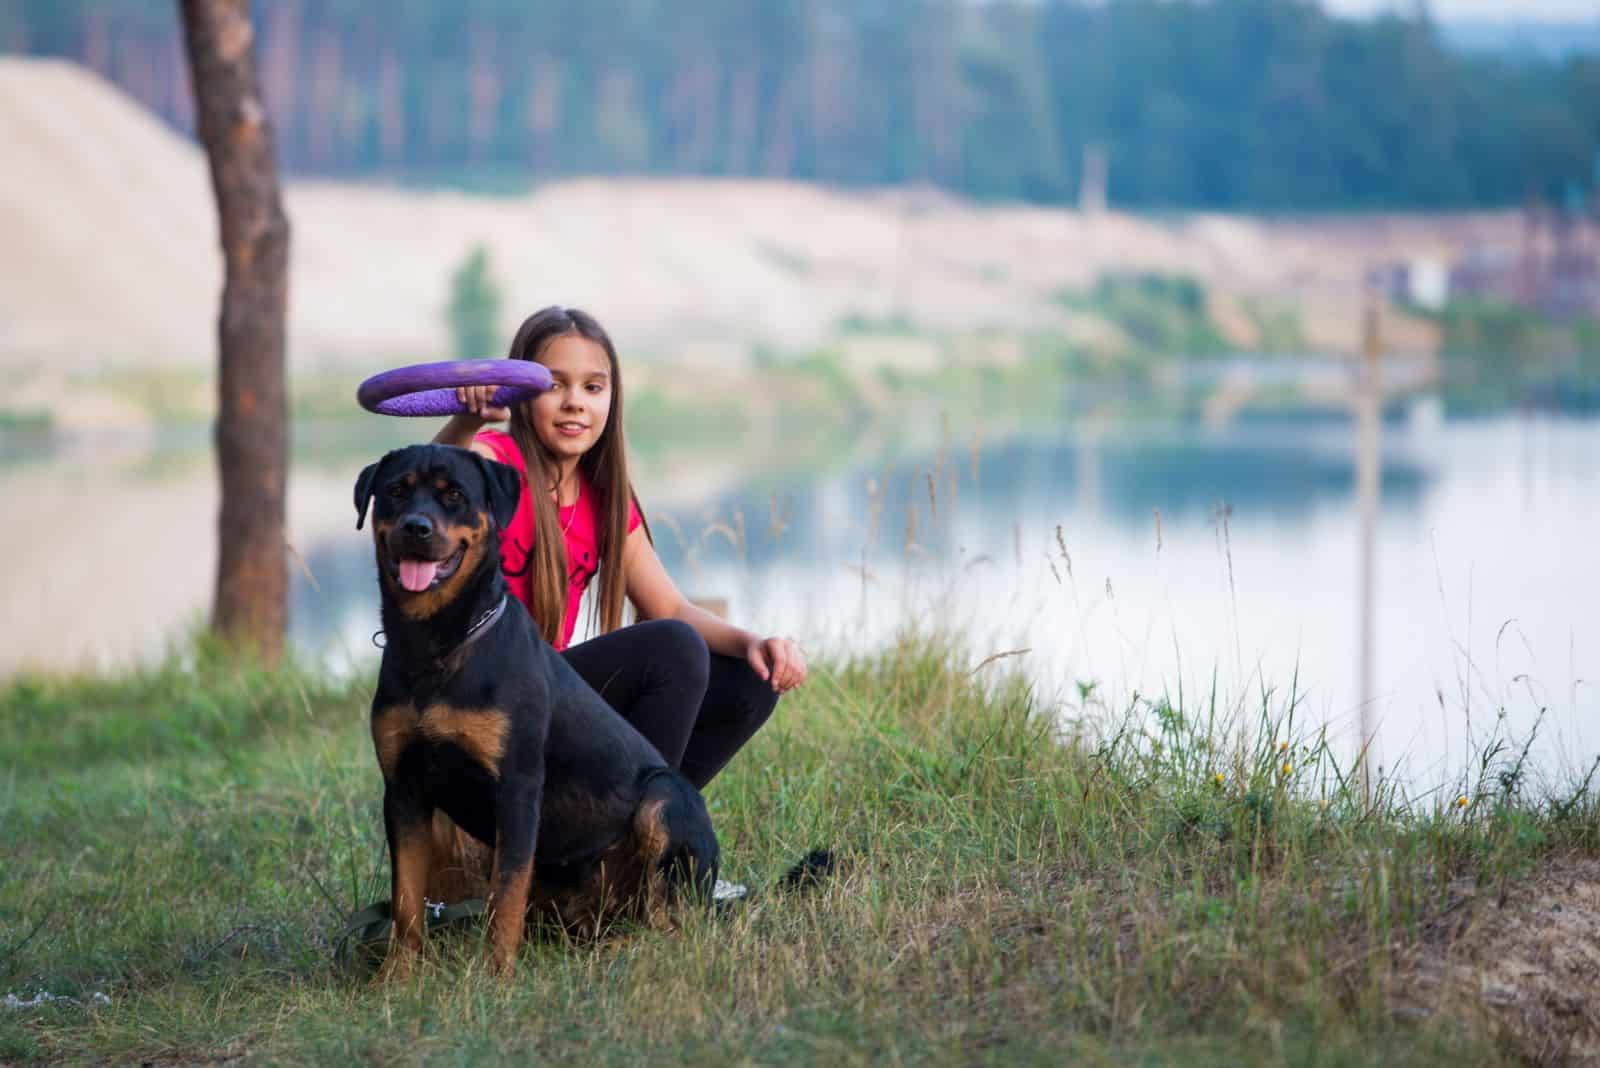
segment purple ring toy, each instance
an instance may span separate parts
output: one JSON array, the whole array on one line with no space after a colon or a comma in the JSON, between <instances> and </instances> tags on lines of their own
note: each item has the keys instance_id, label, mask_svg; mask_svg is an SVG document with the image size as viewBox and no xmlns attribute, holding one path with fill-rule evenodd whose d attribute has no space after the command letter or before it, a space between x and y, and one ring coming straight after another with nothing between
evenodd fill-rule
<instances>
[{"instance_id":1,"label":"purple ring toy","mask_svg":"<svg viewBox=\"0 0 1600 1068\"><path fill-rule=\"evenodd\" d=\"M456 399L455 388L492 385L500 387L490 400L493 407L509 407L549 388L552 381L548 370L541 364L531 361L500 358L422 363L398 368L376 374L363 381L357 390L357 400L362 407L379 414L399 416L433 416L458 414L469 410Z\"/></svg>"}]
</instances>

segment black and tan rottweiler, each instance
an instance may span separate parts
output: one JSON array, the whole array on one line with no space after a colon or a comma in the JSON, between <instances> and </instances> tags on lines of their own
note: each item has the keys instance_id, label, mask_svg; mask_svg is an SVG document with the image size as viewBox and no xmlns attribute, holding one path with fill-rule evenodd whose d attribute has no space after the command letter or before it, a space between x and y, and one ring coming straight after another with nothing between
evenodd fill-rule
<instances>
[{"instance_id":1,"label":"black and tan rottweiler","mask_svg":"<svg viewBox=\"0 0 1600 1068\"><path fill-rule=\"evenodd\" d=\"M408 969L422 943L424 899L463 895L481 887L489 902L489 933L494 963L503 974L511 969L528 914L542 912L569 926L621 912L659 921L663 904L676 891L708 896L720 861L717 841L701 794L591 688L538 633L522 604L509 596L501 573L498 534L514 514L520 489L518 472L462 448L418 444L392 452L360 473L354 495L359 529L371 502L385 641L370 726L384 782L384 818L391 861L393 934L383 976Z\"/></svg>"}]
</instances>

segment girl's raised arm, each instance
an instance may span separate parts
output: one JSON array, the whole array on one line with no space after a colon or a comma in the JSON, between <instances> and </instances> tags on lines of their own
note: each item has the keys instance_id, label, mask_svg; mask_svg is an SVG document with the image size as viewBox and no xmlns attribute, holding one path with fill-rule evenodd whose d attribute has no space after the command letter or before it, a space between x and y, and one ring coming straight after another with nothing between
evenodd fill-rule
<instances>
[{"instance_id":1,"label":"girl's raised arm","mask_svg":"<svg viewBox=\"0 0 1600 1068\"><path fill-rule=\"evenodd\" d=\"M497 422L510 418L509 409L492 407L488 403L497 387L491 386L473 386L457 388L457 400L469 407L469 411L452 416L433 438L433 443L469 448L490 459L497 459L492 449L476 440L476 434L488 422Z\"/></svg>"}]
</instances>

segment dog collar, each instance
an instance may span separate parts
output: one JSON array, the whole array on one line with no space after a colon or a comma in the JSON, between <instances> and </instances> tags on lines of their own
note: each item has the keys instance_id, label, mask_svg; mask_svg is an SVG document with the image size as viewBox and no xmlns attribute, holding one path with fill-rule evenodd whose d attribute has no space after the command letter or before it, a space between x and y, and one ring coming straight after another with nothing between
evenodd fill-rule
<instances>
[{"instance_id":1,"label":"dog collar","mask_svg":"<svg viewBox=\"0 0 1600 1068\"><path fill-rule=\"evenodd\" d=\"M496 623L507 609L509 602L509 595L504 593L498 603L483 613L470 624L462 641L448 653L431 661L435 668L453 672L459 665L462 653ZM379 643L378 638L387 636L381 628L373 634L373 644L379 648L386 648L387 642Z\"/></svg>"},{"instance_id":2,"label":"dog collar","mask_svg":"<svg viewBox=\"0 0 1600 1068\"><path fill-rule=\"evenodd\" d=\"M492 627L504 613L508 605L509 595L503 594L501 600L492 608L482 614L470 624L464 638L450 653L436 661L437 665L448 674L452 674L461 667L466 649Z\"/></svg>"},{"instance_id":3,"label":"dog collar","mask_svg":"<svg viewBox=\"0 0 1600 1068\"><path fill-rule=\"evenodd\" d=\"M459 652L477 639L503 615L508 605L509 595L503 594L501 600L493 607L478 617L469 627L465 636L455 652Z\"/></svg>"}]
</instances>

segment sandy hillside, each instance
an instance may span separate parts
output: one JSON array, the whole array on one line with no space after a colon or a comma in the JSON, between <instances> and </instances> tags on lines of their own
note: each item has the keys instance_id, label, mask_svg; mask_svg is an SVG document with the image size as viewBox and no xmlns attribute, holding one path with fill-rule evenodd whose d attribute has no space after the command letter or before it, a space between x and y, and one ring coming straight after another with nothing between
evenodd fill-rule
<instances>
[{"instance_id":1,"label":"sandy hillside","mask_svg":"<svg viewBox=\"0 0 1600 1068\"><path fill-rule=\"evenodd\" d=\"M856 192L785 182L640 179L556 183L525 197L493 198L323 182L295 182L285 192L293 229L290 342L293 360L382 362L439 355L448 348L442 314L449 274L476 242L488 245L507 299L505 333L520 313L553 301L586 305L601 314L630 351L733 359L749 340L799 346L824 337L843 316L902 317L932 329L1051 324L1092 336L1096 324L1072 321L1051 297L1063 287L1082 287L1107 268L1189 272L1212 286L1222 321L1241 296L1268 296L1302 305L1313 345L1344 347L1354 341L1358 283L1368 263L1514 239L1510 216L1262 222L1204 214L1171 221L1013 205L984 206L926 191ZM198 365L209 360L220 269L208 179L201 152L96 75L65 62L0 58L0 136L8 160L0 172L0 365L43 362L62 368L87 369L128 362Z\"/></svg>"}]
</instances>

